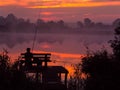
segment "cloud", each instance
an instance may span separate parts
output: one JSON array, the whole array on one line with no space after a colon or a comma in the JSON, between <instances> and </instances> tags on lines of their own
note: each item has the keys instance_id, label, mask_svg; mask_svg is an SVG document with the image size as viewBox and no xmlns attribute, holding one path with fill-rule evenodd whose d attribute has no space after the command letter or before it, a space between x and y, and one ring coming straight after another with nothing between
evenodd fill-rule
<instances>
[{"instance_id":1,"label":"cloud","mask_svg":"<svg viewBox=\"0 0 120 90\"><path fill-rule=\"evenodd\" d=\"M96 1L100 2L104 2L115 1L120 1L120 0L90 0L94 2Z\"/></svg>"},{"instance_id":2,"label":"cloud","mask_svg":"<svg viewBox=\"0 0 120 90\"><path fill-rule=\"evenodd\" d=\"M110 5L108 6L113 5L120 5L120 1L118 0L54 0L56 1L52 0L11 0L11 2L8 1L10 0L5 0L4 2L0 1L0 6L11 5L15 5L20 6L18 5L31 8L54 8L69 7L91 7L100 6L104 6L108 5L106 6Z\"/></svg>"}]
</instances>

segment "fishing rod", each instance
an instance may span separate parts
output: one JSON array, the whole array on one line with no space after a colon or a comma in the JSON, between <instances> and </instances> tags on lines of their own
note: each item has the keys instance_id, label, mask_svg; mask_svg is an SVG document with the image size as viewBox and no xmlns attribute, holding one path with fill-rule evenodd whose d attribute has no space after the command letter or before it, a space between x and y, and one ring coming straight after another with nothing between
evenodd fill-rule
<instances>
[{"instance_id":1,"label":"fishing rod","mask_svg":"<svg viewBox=\"0 0 120 90\"><path fill-rule=\"evenodd\" d=\"M36 40L37 36L38 26L37 22L35 25L35 31L33 39L32 49L32 53L33 52ZM40 18L40 9L38 12L38 18L36 19ZM39 4L39 0L38 0L38 2Z\"/></svg>"},{"instance_id":2,"label":"fishing rod","mask_svg":"<svg viewBox=\"0 0 120 90\"><path fill-rule=\"evenodd\" d=\"M35 43L37 36L37 26L35 26L35 32L33 40L32 48L32 52L33 52L35 44Z\"/></svg>"}]
</instances>

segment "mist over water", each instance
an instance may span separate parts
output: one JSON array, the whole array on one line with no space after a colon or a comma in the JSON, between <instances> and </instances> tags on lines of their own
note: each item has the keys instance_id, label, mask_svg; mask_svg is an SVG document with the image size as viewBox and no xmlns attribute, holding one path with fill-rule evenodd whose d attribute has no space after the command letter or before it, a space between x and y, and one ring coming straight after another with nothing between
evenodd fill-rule
<instances>
[{"instance_id":1,"label":"mist over water","mask_svg":"<svg viewBox=\"0 0 120 90\"><path fill-rule=\"evenodd\" d=\"M12 57L17 58L17 56L21 53L25 52L26 48L33 48L33 51L36 52L44 51L45 52L51 52L54 59L65 60L71 60L80 59L81 54L86 54L86 47L88 47L91 49L89 50L95 51L100 49L104 47L110 51L110 46L109 48L108 41L112 39L113 39L113 30L116 25L118 25L118 23L119 19L116 19L111 25L102 23L103 22L95 22L89 18L84 18L84 22L80 20L75 23L66 23L62 20L56 21L47 21L47 22L41 19L36 19L38 20L34 23L30 22L30 20L26 20L22 18L17 18L13 13L9 14L6 17L2 16L0 18L0 37L1 35L0 44L0 48L1 50L4 48L8 50L9 54L11 54ZM34 42L35 31L37 31L36 37ZM33 45L34 43L34 47Z\"/></svg>"},{"instance_id":2,"label":"mist over water","mask_svg":"<svg viewBox=\"0 0 120 90\"><path fill-rule=\"evenodd\" d=\"M94 51L102 49L103 47L107 49L109 51L111 50L109 46L108 41L113 39L113 33L108 33L110 34L104 33L105 34L93 33L86 33L72 34L68 34L60 33L62 34L56 33L37 33L36 35L36 39L34 45L34 51L38 51L37 52L41 51L50 52L66 54L75 55L86 54L86 47L89 47L90 50ZM28 47L32 48L33 46L33 42L35 34L33 33L0 33L1 37L0 42L0 50L4 49L3 48L7 49L12 58L17 58L20 54L21 53L25 52L26 48ZM73 56L74 57L68 57L70 56L63 58L65 57L60 57L60 55L58 54L53 54L53 59L62 60L62 61L66 61L66 60L70 62L73 60L77 61L77 60L81 59L79 57L77 58Z\"/></svg>"}]
</instances>

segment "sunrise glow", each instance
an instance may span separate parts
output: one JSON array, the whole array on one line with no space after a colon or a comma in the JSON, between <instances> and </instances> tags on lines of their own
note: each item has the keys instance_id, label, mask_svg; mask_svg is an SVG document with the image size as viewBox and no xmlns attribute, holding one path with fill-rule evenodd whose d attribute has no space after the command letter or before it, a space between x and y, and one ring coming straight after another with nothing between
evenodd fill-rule
<instances>
[{"instance_id":1,"label":"sunrise glow","mask_svg":"<svg viewBox=\"0 0 120 90\"><path fill-rule=\"evenodd\" d=\"M92 7L105 6L119 6L120 4L120 2L118 1L114 1L116 2L76 2L70 3L66 3L54 4L56 5L52 4L54 5L49 4L40 6L41 5L36 5L34 6L35 5L31 6L27 6L30 8L62 8L66 7L64 8L71 7Z\"/></svg>"},{"instance_id":2,"label":"sunrise glow","mask_svg":"<svg viewBox=\"0 0 120 90\"><path fill-rule=\"evenodd\" d=\"M51 52L39 51L33 51L33 53L51 53L53 57L55 55L56 57L56 55L62 58L76 58L80 59L86 55L82 54L75 54L65 53L55 52Z\"/></svg>"},{"instance_id":3,"label":"sunrise glow","mask_svg":"<svg viewBox=\"0 0 120 90\"><path fill-rule=\"evenodd\" d=\"M79 54L74 54L64 53L60 53L52 52L53 55L58 55L62 58L79 58L79 59L83 57L85 55Z\"/></svg>"},{"instance_id":4,"label":"sunrise glow","mask_svg":"<svg viewBox=\"0 0 120 90\"><path fill-rule=\"evenodd\" d=\"M16 0L11 0L10 2L7 0L4 1L6 2L0 1L0 6L14 5L17 6L15 5L19 6L23 6L27 8L56 8L71 7L90 7L105 6L119 6L120 5L120 1L99 1L85 0L80 1L78 0L71 1L65 0L59 0L55 1L51 0L40 0L42 1L38 0L20 0L18 4L18 1Z\"/></svg>"}]
</instances>

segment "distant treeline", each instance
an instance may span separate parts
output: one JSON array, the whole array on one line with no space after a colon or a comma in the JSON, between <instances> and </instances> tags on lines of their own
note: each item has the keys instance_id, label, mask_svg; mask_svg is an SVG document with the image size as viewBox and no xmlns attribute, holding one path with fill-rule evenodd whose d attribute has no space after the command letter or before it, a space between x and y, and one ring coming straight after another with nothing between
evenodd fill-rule
<instances>
[{"instance_id":1,"label":"distant treeline","mask_svg":"<svg viewBox=\"0 0 120 90\"><path fill-rule=\"evenodd\" d=\"M118 26L120 22L120 18L116 19L114 22L113 21L111 25L107 24L103 24L102 22L94 22L90 19L89 18L85 18L83 22L82 21L78 21L74 24L66 23L62 20L56 21L51 21L53 20L49 21L45 22L45 21L41 19L36 19L38 20L34 23L32 22L28 19L26 20L22 18L18 18L13 14L8 14L6 17L0 16L0 32L35 32L35 29L37 29L37 31L42 33L43 32L47 33L52 32L68 32L69 29L69 32L79 32L80 30L91 29L109 29L113 28L112 29L117 26Z\"/></svg>"}]
</instances>

